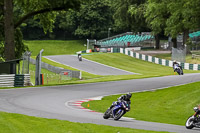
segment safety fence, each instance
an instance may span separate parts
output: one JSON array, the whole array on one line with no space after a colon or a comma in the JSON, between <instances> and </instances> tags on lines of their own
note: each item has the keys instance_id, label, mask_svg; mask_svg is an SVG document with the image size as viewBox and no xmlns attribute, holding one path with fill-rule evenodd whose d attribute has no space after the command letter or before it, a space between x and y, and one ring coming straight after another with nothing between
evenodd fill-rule
<instances>
[{"instance_id":1,"label":"safety fence","mask_svg":"<svg viewBox=\"0 0 200 133\"><path fill-rule=\"evenodd\" d=\"M146 61L162 65L166 66L173 67L173 61L164 59L162 59L155 57L147 55L142 54L132 51L129 49L120 48L120 53L122 53L126 55L128 55L135 58ZM186 63L178 62L182 67L183 69L192 70L200 70L200 64L194 64Z\"/></svg>"},{"instance_id":2,"label":"safety fence","mask_svg":"<svg viewBox=\"0 0 200 133\"><path fill-rule=\"evenodd\" d=\"M8 74L4 75L0 75L0 87L17 87L30 86L32 85L30 79L30 74Z\"/></svg>"},{"instance_id":3,"label":"safety fence","mask_svg":"<svg viewBox=\"0 0 200 133\"><path fill-rule=\"evenodd\" d=\"M71 73L72 75L71 71L64 71L58 74L54 73L56 74L42 73L43 77L43 83L44 85L53 84L58 84L63 83L68 80L71 80L72 78ZM31 77L33 77L34 79L35 75L35 71L30 71L30 73Z\"/></svg>"},{"instance_id":4,"label":"safety fence","mask_svg":"<svg viewBox=\"0 0 200 133\"><path fill-rule=\"evenodd\" d=\"M41 67L57 74L60 74L65 72L65 74L69 74L67 75L71 77L69 78L77 78L81 79L82 77L81 78L82 74L81 76L81 71L77 71L69 70L58 67L53 66L49 64L42 62L41 63ZM30 58L30 62L33 64L35 64L36 63L34 59Z\"/></svg>"}]
</instances>

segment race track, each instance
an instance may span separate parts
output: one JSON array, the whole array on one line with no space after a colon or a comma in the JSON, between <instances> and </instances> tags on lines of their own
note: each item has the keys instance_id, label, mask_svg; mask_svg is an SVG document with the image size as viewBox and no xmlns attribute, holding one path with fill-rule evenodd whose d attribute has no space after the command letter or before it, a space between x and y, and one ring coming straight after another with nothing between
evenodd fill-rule
<instances>
[{"instance_id":1,"label":"race track","mask_svg":"<svg viewBox=\"0 0 200 133\"><path fill-rule=\"evenodd\" d=\"M55 61L62 64L75 68L79 70L87 72L92 74L101 75L124 75L137 74L132 72L131 72L116 68L102 64L89 60L88 60L84 58L83 59L82 61L79 61L77 56L73 55L55 55L53 56L44 56L44 57L53 61Z\"/></svg>"},{"instance_id":2,"label":"race track","mask_svg":"<svg viewBox=\"0 0 200 133\"><path fill-rule=\"evenodd\" d=\"M200 74L186 74L182 76L176 75L161 77L141 79L127 80L122 81L106 82L85 84L75 85L55 86L47 87L38 87L26 88L12 89L0 90L0 111L8 112L17 113L40 117L72 121L73 122L90 123L115 126L126 127L140 129L160 131L164 131L184 133L199 133L199 129L188 130L183 126L179 126L175 125L165 124L150 122L139 121L131 119L123 118L118 121L115 121L111 119L107 120L104 120L101 113L94 112L90 112L86 110L74 108L74 107L68 104L71 101L75 101L94 97L115 94L119 93L134 92L151 90L161 88L183 84L200 81Z\"/></svg>"}]
</instances>

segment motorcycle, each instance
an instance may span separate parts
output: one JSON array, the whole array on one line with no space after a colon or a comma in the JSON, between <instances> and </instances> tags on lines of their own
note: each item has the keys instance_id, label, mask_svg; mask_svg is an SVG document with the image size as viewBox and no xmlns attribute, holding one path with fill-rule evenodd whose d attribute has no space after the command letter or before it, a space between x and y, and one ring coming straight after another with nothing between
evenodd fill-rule
<instances>
[{"instance_id":1,"label":"motorcycle","mask_svg":"<svg viewBox=\"0 0 200 133\"><path fill-rule=\"evenodd\" d=\"M177 64L174 69L174 71L178 73L179 75L183 75L183 71L178 64Z\"/></svg>"},{"instance_id":2,"label":"motorcycle","mask_svg":"<svg viewBox=\"0 0 200 133\"><path fill-rule=\"evenodd\" d=\"M78 57L79 61L82 61L82 57L81 54L78 54Z\"/></svg>"},{"instance_id":3,"label":"motorcycle","mask_svg":"<svg viewBox=\"0 0 200 133\"><path fill-rule=\"evenodd\" d=\"M116 105L114 101L113 104L115 105L111 108L108 108L104 114L103 117L104 119L113 118L115 119L113 120L119 120L126 112L130 111L130 103L129 103L126 101L120 101L122 102L117 102L117 103Z\"/></svg>"},{"instance_id":4,"label":"motorcycle","mask_svg":"<svg viewBox=\"0 0 200 133\"><path fill-rule=\"evenodd\" d=\"M188 129L192 129L194 127L200 128L200 108L198 107L194 107L193 109L195 112L195 114L189 117L186 122L185 125L186 128Z\"/></svg>"}]
</instances>

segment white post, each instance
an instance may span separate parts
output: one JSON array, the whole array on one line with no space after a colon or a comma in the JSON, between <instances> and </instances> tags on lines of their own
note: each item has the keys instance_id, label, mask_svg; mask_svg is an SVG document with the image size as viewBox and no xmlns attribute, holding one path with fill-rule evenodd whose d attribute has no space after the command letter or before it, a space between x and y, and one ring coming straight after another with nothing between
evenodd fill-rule
<instances>
[{"instance_id":1,"label":"white post","mask_svg":"<svg viewBox=\"0 0 200 133\"><path fill-rule=\"evenodd\" d=\"M79 79L82 79L82 72L80 70L80 74Z\"/></svg>"}]
</instances>

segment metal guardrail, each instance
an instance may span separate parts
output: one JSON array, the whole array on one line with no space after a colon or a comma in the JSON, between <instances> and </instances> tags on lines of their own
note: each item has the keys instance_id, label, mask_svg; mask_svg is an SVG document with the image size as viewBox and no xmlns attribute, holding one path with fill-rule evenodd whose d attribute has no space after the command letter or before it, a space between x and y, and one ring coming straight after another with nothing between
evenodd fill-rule
<instances>
[{"instance_id":1,"label":"metal guardrail","mask_svg":"<svg viewBox=\"0 0 200 133\"><path fill-rule=\"evenodd\" d=\"M30 75L31 74L20 74L22 75L16 74L17 75L13 74L6 74L4 75L0 75L0 87L20 87L27 86L31 86Z\"/></svg>"}]
</instances>

